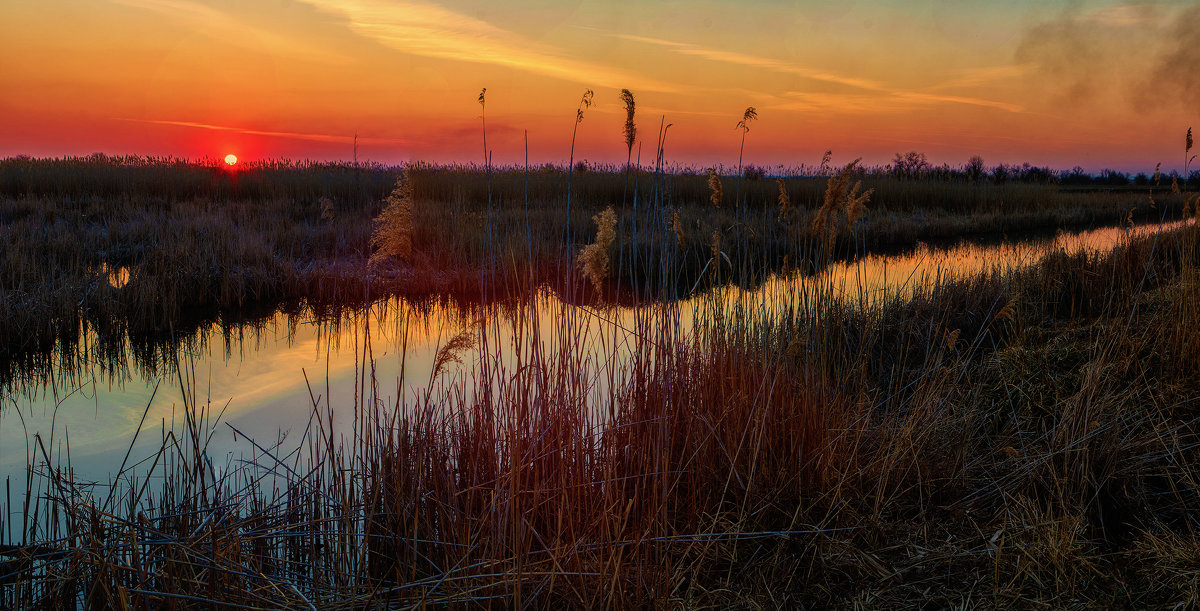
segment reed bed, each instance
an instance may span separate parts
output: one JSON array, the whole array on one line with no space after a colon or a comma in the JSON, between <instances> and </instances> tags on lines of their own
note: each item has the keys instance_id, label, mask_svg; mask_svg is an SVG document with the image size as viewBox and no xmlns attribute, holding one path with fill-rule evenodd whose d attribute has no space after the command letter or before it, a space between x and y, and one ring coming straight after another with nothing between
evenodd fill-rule
<instances>
[{"instance_id":1,"label":"reed bed","mask_svg":"<svg viewBox=\"0 0 1200 611\"><path fill-rule=\"evenodd\" d=\"M168 343L215 322L244 320L276 308L332 308L359 305L389 294L490 299L528 293L533 283L548 283L572 299L622 300L679 297L729 279L749 288L786 267L816 269L821 261L971 235L1008 235L1178 216L1186 197L1162 188L1153 201L1140 191L1083 192L1043 182L972 180L953 174L902 179L880 169L855 169L853 178L873 194L866 214L833 242L811 231L823 205L828 178L799 167L775 180L739 177L737 195L743 205L713 205L714 188L734 177L682 168L586 167L571 173L554 166L540 168L412 165L404 169L369 165L263 162L231 171L212 162L96 156L53 160L11 158L0 162L0 284L0 358L8 377L50 357L74 353L89 332L107 339L109 345ZM407 255L372 265L372 224L399 183L407 190ZM596 229L590 219L611 207L616 217L607 256L613 263L601 286L569 273ZM712 265L713 234L722 235L722 265ZM569 177L575 213L563 210ZM788 214L781 214L780 188L787 193ZM126 274L119 287L108 280L113 272Z\"/></svg>"},{"instance_id":2,"label":"reed bed","mask_svg":"<svg viewBox=\"0 0 1200 611\"><path fill-rule=\"evenodd\" d=\"M205 449L222 422L212 407L194 398L195 374L185 361L176 365L186 400L184 422L159 432L161 450L102 486L76 480L69 461L34 444L25 498L7 501L5 516L23 517L0 544L0 606L331 608L433 605L539 607L660 606L719 607L968 605L1080 607L1196 606L1197 496L1200 349L1188 339L1200 322L1200 228L1194 223L1097 254L1053 253L1029 268L952 279L873 299L842 299L820 282L787 295L782 309L767 310L740 291L713 291L688 311L671 299L641 303L619 327L612 310L593 304L531 302L476 324L442 348L432 378L388 393L372 375L372 347L359 345L361 397L352 405L332 405L313 389L310 424L296 449L250 440L245 461L215 465ZM332 413L354 412L352 435L333 431Z\"/></svg>"}]
</instances>

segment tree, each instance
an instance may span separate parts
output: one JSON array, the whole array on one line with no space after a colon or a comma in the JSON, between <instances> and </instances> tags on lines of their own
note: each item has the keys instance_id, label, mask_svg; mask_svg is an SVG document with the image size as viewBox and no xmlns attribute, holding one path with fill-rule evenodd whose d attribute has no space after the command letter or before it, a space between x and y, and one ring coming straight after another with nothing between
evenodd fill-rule
<instances>
[{"instance_id":1,"label":"tree","mask_svg":"<svg viewBox=\"0 0 1200 611\"><path fill-rule=\"evenodd\" d=\"M902 154L897 152L893 161L893 170L899 178L917 178L930 167L926 154L914 151Z\"/></svg>"}]
</instances>

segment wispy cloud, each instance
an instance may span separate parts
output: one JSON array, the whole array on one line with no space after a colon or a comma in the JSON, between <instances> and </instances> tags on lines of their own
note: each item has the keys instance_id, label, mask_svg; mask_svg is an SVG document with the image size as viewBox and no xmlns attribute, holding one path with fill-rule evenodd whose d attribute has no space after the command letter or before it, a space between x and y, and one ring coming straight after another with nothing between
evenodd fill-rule
<instances>
[{"instance_id":1,"label":"wispy cloud","mask_svg":"<svg viewBox=\"0 0 1200 611\"><path fill-rule=\"evenodd\" d=\"M927 88L927 91L970 88L991 84L1001 81L1023 77L1033 70L1034 66L1029 63L972 68L958 71L954 77Z\"/></svg>"},{"instance_id":2,"label":"wispy cloud","mask_svg":"<svg viewBox=\"0 0 1200 611\"><path fill-rule=\"evenodd\" d=\"M674 92L676 88L667 83L642 77L596 63L574 59L559 49L533 41L488 23L428 2L387 2L380 0L300 0L321 10L344 18L351 30L360 35L402 52L428 57L502 66L584 84L632 88L649 91Z\"/></svg>"},{"instance_id":3,"label":"wispy cloud","mask_svg":"<svg viewBox=\"0 0 1200 611\"><path fill-rule=\"evenodd\" d=\"M706 48L691 44L649 37L621 34L612 34L617 38L660 46L682 55L696 56L709 60L797 75L805 78L867 90L882 90L887 88L882 84L871 80L843 76L817 70L810 69L780 60L715 49Z\"/></svg>"},{"instance_id":4,"label":"wispy cloud","mask_svg":"<svg viewBox=\"0 0 1200 611\"><path fill-rule=\"evenodd\" d=\"M884 109L895 109L897 102L904 102L906 106L945 104L960 104L994 108L1011 112L1020 112L1024 109L1019 105L969 96L938 93L933 91L952 87L955 83L945 83L929 90L908 90L891 86L879 81L817 70L781 60L716 49L707 48L692 44L655 38L622 34L611 34L618 38L658 46L678 54L699 57L709 60L793 75L812 80L849 87L861 91L853 94L821 93L807 94L811 104L833 109L838 108L845 110L856 108L873 111ZM994 78L999 75L976 74L975 79ZM839 107L836 101L840 101L845 105ZM801 95L792 91L792 96ZM865 97L868 92L873 97Z\"/></svg>"},{"instance_id":5,"label":"wispy cloud","mask_svg":"<svg viewBox=\"0 0 1200 611\"><path fill-rule=\"evenodd\" d=\"M292 56L323 63L338 63L346 61L348 57L329 49L314 47L310 42L281 34L275 31L242 21L230 14L191 0L109 0L116 4L147 10L176 19L199 31L219 31L227 40L252 46L258 46L274 54Z\"/></svg>"},{"instance_id":6,"label":"wispy cloud","mask_svg":"<svg viewBox=\"0 0 1200 611\"><path fill-rule=\"evenodd\" d=\"M1083 19L1109 25L1124 26L1155 23L1161 21L1165 14L1164 7L1158 3L1137 3L1098 8L1084 15Z\"/></svg>"},{"instance_id":7,"label":"wispy cloud","mask_svg":"<svg viewBox=\"0 0 1200 611\"><path fill-rule=\"evenodd\" d=\"M199 122L167 120L143 119L120 117L114 119L122 121L180 127L262 136L332 143L351 143L355 140L353 135L337 135L317 133L261 130L211 124ZM366 143L412 144L411 140L395 138L377 138L359 137L358 142Z\"/></svg>"}]
</instances>

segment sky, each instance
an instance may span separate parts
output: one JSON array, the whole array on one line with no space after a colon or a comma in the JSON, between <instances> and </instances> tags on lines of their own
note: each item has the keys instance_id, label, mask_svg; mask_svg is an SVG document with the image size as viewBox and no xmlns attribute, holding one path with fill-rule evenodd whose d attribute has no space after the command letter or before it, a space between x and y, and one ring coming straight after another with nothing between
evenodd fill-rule
<instances>
[{"instance_id":1,"label":"sky","mask_svg":"<svg viewBox=\"0 0 1200 611\"><path fill-rule=\"evenodd\" d=\"M631 155L652 164L661 126L669 124L663 152L668 162L697 166L736 166L743 133L735 127L748 106L759 112L745 136L744 160L771 168L818 164L827 149L839 165L861 156L867 164L883 164L900 152L923 151L933 163L959 165L975 154L986 162L1144 171L1182 167L1185 129L1200 125L1200 4L1193 2L1138 3L1046 0L966 1L637 0L610 2L587 0L3 0L0 17L0 156L114 154L348 160L373 161L483 162L485 120L487 148L497 164L532 162L566 162L575 134L575 158L599 162L625 162L623 87L634 92L638 138ZM594 90L594 104L574 123L585 90Z\"/></svg>"}]
</instances>

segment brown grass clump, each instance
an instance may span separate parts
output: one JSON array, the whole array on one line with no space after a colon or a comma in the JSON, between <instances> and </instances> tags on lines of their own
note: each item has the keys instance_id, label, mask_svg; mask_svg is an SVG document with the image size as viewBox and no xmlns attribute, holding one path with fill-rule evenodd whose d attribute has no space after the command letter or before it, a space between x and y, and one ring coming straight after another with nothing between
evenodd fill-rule
<instances>
[{"instance_id":1,"label":"brown grass clump","mask_svg":"<svg viewBox=\"0 0 1200 611\"><path fill-rule=\"evenodd\" d=\"M413 249L412 235L414 230L413 217L413 203L411 187L404 177L398 180L395 188L386 200L386 207L375 220L375 228L371 237L372 254L370 260L370 265L375 266L390 257L394 257L407 260L411 258Z\"/></svg>"},{"instance_id":2,"label":"brown grass clump","mask_svg":"<svg viewBox=\"0 0 1200 611\"><path fill-rule=\"evenodd\" d=\"M595 242L586 246L580 253L577 260L579 266L592 283L597 291L601 290L604 282L607 278L609 270L609 248L615 238L615 227L617 219L614 209L610 206L599 214L593 217L598 229Z\"/></svg>"},{"instance_id":3,"label":"brown grass clump","mask_svg":"<svg viewBox=\"0 0 1200 611\"><path fill-rule=\"evenodd\" d=\"M710 168L708 175L708 185L711 192L710 197L710 201L715 207L720 208L722 203L723 195L723 189L720 177L715 168Z\"/></svg>"}]
</instances>

